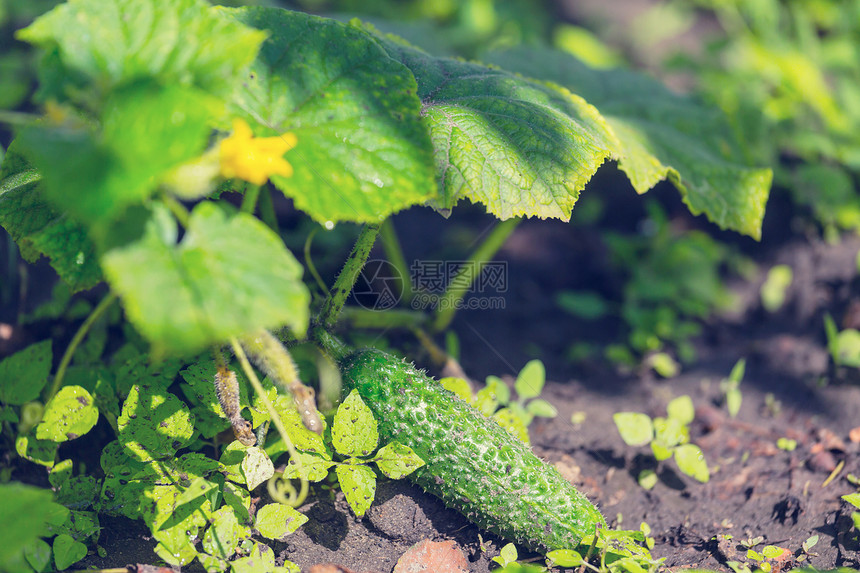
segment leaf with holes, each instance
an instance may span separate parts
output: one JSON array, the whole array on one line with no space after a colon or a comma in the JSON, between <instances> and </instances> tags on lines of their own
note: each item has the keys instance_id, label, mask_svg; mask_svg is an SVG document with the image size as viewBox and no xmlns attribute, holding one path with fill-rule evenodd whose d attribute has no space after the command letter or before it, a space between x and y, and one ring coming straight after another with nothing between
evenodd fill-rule
<instances>
[{"instance_id":1,"label":"leaf with holes","mask_svg":"<svg viewBox=\"0 0 860 573\"><path fill-rule=\"evenodd\" d=\"M92 396L88 391L79 386L65 386L50 400L46 406L43 418L36 429L36 438L42 440L48 440L56 442L63 442L74 439L89 432L95 425L99 415Z\"/></svg>"},{"instance_id":2,"label":"leaf with holes","mask_svg":"<svg viewBox=\"0 0 860 573\"><path fill-rule=\"evenodd\" d=\"M362 400L357 391L353 390L341 404L336 412L332 430L332 444L337 452L345 456L368 456L375 450L378 444L378 436L377 423L372 413Z\"/></svg>"},{"instance_id":3,"label":"leaf with holes","mask_svg":"<svg viewBox=\"0 0 860 573\"><path fill-rule=\"evenodd\" d=\"M336 473L341 488L349 505L358 517L362 517L371 505L375 496L376 486L376 477L372 469L362 465L341 464L336 467Z\"/></svg>"},{"instance_id":4,"label":"leaf with holes","mask_svg":"<svg viewBox=\"0 0 860 573\"><path fill-rule=\"evenodd\" d=\"M284 541L288 535L294 532L302 525L308 521L308 517L300 513L295 509L289 506L279 503L271 503L262 507L257 511L255 524L255 528L260 534L269 539Z\"/></svg>"},{"instance_id":5,"label":"leaf with holes","mask_svg":"<svg viewBox=\"0 0 860 573\"><path fill-rule=\"evenodd\" d=\"M120 442L128 454L136 460L145 462L172 456L189 441L193 433L193 418L185 404L172 394L164 390L157 390L135 385L124 402L121 414L117 421Z\"/></svg>"}]
</instances>

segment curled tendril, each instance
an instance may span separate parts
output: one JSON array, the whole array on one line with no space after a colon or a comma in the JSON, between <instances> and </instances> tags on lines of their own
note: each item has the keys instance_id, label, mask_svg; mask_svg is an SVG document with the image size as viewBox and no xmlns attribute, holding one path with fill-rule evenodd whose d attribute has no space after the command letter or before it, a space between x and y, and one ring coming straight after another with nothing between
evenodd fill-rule
<instances>
[{"instance_id":1,"label":"curled tendril","mask_svg":"<svg viewBox=\"0 0 860 573\"><path fill-rule=\"evenodd\" d=\"M303 478L300 481L301 485L299 490L297 491L291 480L283 478L283 472L276 472L268 481L267 485L268 493L273 500L285 505L293 507L299 507L305 500L308 494L309 484L308 480Z\"/></svg>"}]
</instances>

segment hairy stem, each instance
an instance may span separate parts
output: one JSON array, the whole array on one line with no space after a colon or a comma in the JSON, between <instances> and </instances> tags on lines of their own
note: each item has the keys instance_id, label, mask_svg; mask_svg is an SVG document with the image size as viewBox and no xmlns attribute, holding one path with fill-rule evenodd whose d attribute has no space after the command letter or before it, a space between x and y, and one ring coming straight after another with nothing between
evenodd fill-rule
<instances>
[{"instance_id":1,"label":"hairy stem","mask_svg":"<svg viewBox=\"0 0 860 573\"><path fill-rule=\"evenodd\" d=\"M276 233L279 234L279 227L270 190L267 188L261 192L257 203L260 215L260 219Z\"/></svg>"},{"instance_id":2,"label":"hairy stem","mask_svg":"<svg viewBox=\"0 0 860 573\"><path fill-rule=\"evenodd\" d=\"M350 254L330 291L317 318L316 322L329 330L336 322L349 294L352 290L358 277L368 258L380 229L380 224L366 224L362 229Z\"/></svg>"},{"instance_id":3,"label":"hairy stem","mask_svg":"<svg viewBox=\"0 0 860 573\"><path fill-rule=\"evenodd\" d=\"M65 375L74 353L96 320L98 320L116 299L117 295L110 291L101 301L81 325L73 337L63 356L59 365L51 387L47 395L45 403L49 402L57 393L61 387Z\"/></svg>"},{"instance_id":4,"label":"hairy stem","mask_svg":"<svg viewBox=\"0 0 860 573\"><path fill-rule=\"evenodd\" d=\"M481 270L481 265L491 260L520 222L519 218L513 218L498 222L492 230L470 257L461 267L456 275L451 281L446 291L439 300L433 325L433 330L437 332L444 330L449 326L456 312L457 308Z\"/></svg>"},{"instance_id":5,"label":"hairy stem","mask_svg":"<svg viewBox=\"0 0 860 573\"><path fill-rule=\"evenodd\" d=\"M298 466L301 466L301 461L295 448L278 413L269 399L262 385L252 367L240 343L235 338L231 338L230 343L234 352L242 367L243 371L257 394L260 398L287 449L290 456ZM301 477L301 487L300 491L295 499L291 500L291 504L295 507L299 506L307 496L309 485L307 479Z\"/></svg>"}]
</instances>

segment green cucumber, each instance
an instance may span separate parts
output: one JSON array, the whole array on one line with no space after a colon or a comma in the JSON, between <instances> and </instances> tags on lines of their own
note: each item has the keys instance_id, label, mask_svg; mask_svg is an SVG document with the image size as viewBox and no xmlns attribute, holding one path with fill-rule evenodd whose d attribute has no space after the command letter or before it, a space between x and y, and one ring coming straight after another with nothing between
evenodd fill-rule
<instances>
[{"instance_id":1,"label":"green cucumber","mask_svg":"<svg viewBox=\"0 0 860 573\"><path fill-rule=\"evenodd\" d=\"M409 478L481 527L536 551L575 548L583 537L594 533L596 527L606 525L602 514L556 470L536 457L526 445L412 365L379 350L365 349L349 354L342 363L344 391L356 389L378 419L380 435L411 447L427 464L411 474Z\"/></svg>"}]
</instances>

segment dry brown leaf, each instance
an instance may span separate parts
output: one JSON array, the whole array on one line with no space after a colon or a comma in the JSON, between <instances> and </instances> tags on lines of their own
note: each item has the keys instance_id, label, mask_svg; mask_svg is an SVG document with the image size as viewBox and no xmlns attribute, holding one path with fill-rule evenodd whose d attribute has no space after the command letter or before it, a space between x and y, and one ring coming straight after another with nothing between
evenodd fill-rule
<instances>
[{"instance_id":1,"label":"dry brown leaf","mask_svg":"<svg viewBox=\"0 0 860 573\"><path fill-rule=\"evenodd\" d=\"M395 566L393 573L468 573L468 564L465 556L453 540L435 542L425 539L413 546L402 555Z\"/></svg>"}]
</instances>

